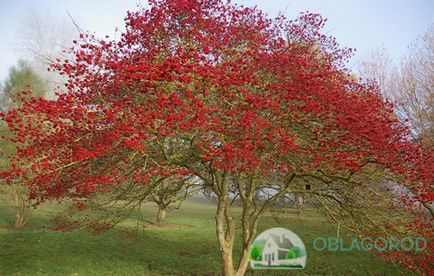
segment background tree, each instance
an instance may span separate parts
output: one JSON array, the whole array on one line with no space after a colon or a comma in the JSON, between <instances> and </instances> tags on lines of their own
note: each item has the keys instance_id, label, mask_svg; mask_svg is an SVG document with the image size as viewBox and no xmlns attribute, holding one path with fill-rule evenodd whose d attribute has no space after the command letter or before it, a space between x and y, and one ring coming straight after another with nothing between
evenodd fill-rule
<instances>
[{"instance_id":1,"label":"background tree","mask_svg":"<svg viewBox=\"0 0 434 276\"><path fill-rule=\"evenodd\" d=\"M409 46L407 55L402 59L399 67L395 65L386 49L379 49L373 52L370 57L360 62L360 74L366 77L376 81L379 85L383 94L398 103L396 109L399 116L403 119L408 120L407 124L410 126L412 139L422 144L428 156L432 150L434 138L433 126L434 118L434 81L433 77L434 67L434 25L431 25L425 34L414 43ZM422 204L428 209L432 216L434 216L434 207L426 202L422 200Z\"/></svg>"},{"instance_id":2,"label":"background tree","mask_svg":"<svg viewBox=\"0 0 434 276\"><path fill-rule=\"evenodd\" d=\"M154 202L158 207L158 211L155 223L160 226L165 220L166 214L170 205L177 203L181 204L181 202L187 198L187 196L191 195L193 191L192 190L193 183L192 182L193 178L190 177L182 178L176 176L170 177L161 182L156 188L152 190L149 197L150 201Z\"/></svg>"},{"instance_id":3,"label":"background tree","mask_svg":"<svg viewBox=\"0 0 434 276\"><path fill-rule=\"evenodd\" d=\"M398 86L396 90L398 94L397 98L402 104L402 111L409 120L414 134L414 138L420 140L421 143L430 147L434 146L434 54L434 25L432 25L424 35L415 43L409 47L409 54L403 59L400 72Z\"/></svg>"},{"instance_id":4,"label":"background tree","mask_svg":"<svg viewBox=\"0 0 434 276\"><path fill-rule=\"evenodd\" d=\"M420 141L423 144L432 147L434 139L433 129L434 113L434 82L433 78L434 68L434 25L431 25L425 34L414 43L409 46L407 55L401 61L400 66L396 66L386 49L379 49L373 52L367 59L360 62L360 75L375 80L379 85L382 92L388 97L399 103L397 107L398 114L409 121L411 127L413 139Z\"/></svg>"},{"instance_id":5,"label":"background tree","mask_svg":"<svg viewBox=\"0 0 434 276\"><path fill-rule=\"evenodd\" d=\"M31 197L40 199L85 196L95 193L134 193L135 201L126 201L132 206L137 206L168 177L196 176L205 189L213 192L217 201L216 230L224 275L243 275L247 269L249 252L262 216L278 199L288 193L303 193L315 197L330 217L360 233L397 224L380 211L394 200L392 193L380 193L382 185L365 179L374 172L378 175L408 178L407 170L418 171L417 178L423 186L429 182L428 162L419 162L416 169L408 159L418 156L419 150L406 138L407 130L395 116L392 104L381 97L376 86L358 81L351 77L345 64L352 50L339 48L334 39L321 33L324 21L318 14L303 13L293 22L281 16L272 21L256 8L246 8L213 0L161 1L153 0L149 9L127 13L126 30L118 41L97 38L84 34L73 52L76 59L63 61L53 67L68 76L67 93L59 94L55 101L30 100L21 108L11 110L4 117L19 144L19 152L9 170L1 175L11 182L20 179L31 189ZM241 258L233 258L237 227L241 233ZM234 199L239 199L243 209L239 216L233 213Z\"/></svg>"},{"instance_id":6,"label":"background tree","mask_svg":"<svg viewBox=\"0 0 434 276\"><path fill-rule=\"evenodd\" d=\"M414 160L424 160L432 164L433 149L434 95L434 24L417 41L409 46L407 55L401 61L399 67L394 63L386 49L380 49L373 52L370 57L360 63L360 74L374 80L378 83L382 93L398 103L396 108L398 116L406 120L411 129L410 134L413 141L421 144L421 149ZM420 176L420 170L427 172L431 175L425 185L421 185L416 176L410 181L396 180L397 191L404 196L404 206L411 210L413 219L403 224L400 235L419 235L424 237L428 242L427 248L418 254L411 252L384 252L385 257L389 260L391 259L410 269L415 270L414 264L418 264L417 272L429 275L434 272L433 261L434 247L432 235L434 210L433 203L433 188L432 177L434 169L432 165L419 168L415 164L412 174ZM420 211L421 205L429 212Z\"/></svg>"},{"instance_id":7,"label":"background tree","mask_svg":"<svg viewBox=\"0 0 434 276\"><path fill-rule=\"evenodd\" d=\"M51 64L55 63L57 58L71 58L68 53L73 44L73 40L78 37L78 32L75 26L72 18L65 16L60 17L53 15L48 12L43 13L34 9L28 9L25 18L21 23L17 31L15 48L28 62L39 73L42 78L46 80L49 87L49 91L50 95L46 95L46 97L51 97L55 95L51 92L57 87L62 85L66 82L66 78L54 71L47 71Z\"/></svg>"}]
</instances>

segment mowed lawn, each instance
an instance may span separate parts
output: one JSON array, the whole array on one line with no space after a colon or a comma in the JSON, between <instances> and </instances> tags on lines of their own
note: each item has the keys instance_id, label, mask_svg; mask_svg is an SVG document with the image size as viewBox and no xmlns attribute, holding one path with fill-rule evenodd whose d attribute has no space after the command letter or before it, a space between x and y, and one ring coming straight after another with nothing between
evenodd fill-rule
<instances>
[{"instance_id":1,"label":"mowed lawn","mask_svg":"<svg viewBox=\"0 0 434 276\"><path fill-rule=\"evenodd\" d=\"M152 224L157 209L151 204L143 206L142 215L145 222L143 228L137 228L137 218L131 217L109 231L97 234L85 229L66 232L52 230L50 219L53 214L67 206L55 203L46 204L36 210L27 227L22 230L14 230L9 227L14 217L13 210L3 202L0 205L0 275L220 275L220 260L216 239L214 217L215 206L208 201L195 198L187 200L179 209L168 212L166 224L159 228ZM398 275L404 272L392 264L383 262L380 258L370 253L362 252L318 252L313 249L312 240L318 236L336 236L336 228L312 210L307 210L299 219L295 213L276 219L269 214L264 218L260 226L260 231L273 227L285 227L299 235L306 245L308 257L306 269L302 270L278 270L254 271L249 269L246 275ZM235 256L239 256L240 248L239 237Z\"/></svg>"}]
</instances>

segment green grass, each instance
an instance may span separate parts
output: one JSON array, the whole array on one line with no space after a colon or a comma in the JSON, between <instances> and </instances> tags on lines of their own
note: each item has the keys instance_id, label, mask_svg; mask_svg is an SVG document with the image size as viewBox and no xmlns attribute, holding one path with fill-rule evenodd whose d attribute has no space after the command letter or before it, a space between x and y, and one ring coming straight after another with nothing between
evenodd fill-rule
<instances>
[{"instance_id":1,"label":"green grass","mask_svg":"<svg viewBox=\"0 0 434 276\"><path fill-rule=\"evenodd\" d=\"M14 215L13 210L4 204L0 204L0 275L220 275L220 259L216 239L214 217L215 206L203 200L191 199L182 204L181 209L168 212L166 225L159 227L151 225L157 210L151 203L144 206L142 212L146 223L144 228L137 230L135 218L128 219L115 228L100 234L93 234L90 230L83 229L71 232L59 232L48 229L53 211L66 207L56 204L47 204L36 210L27 227L19 231L10 229L9 225ZM278 226L287 228L298 234L305 244L308 258L306 268L302 270L249 270L246 275L397 275L403 272L392 265L369 253L363 252L315 252L312 246L313 239L317 236L334 236L337 229L312 210L307 210L299 220L295 213L277 221L270 216L265 217L260 226L260 231ZM239 256L241 249L238 238L234 256ZM130 230L135 234L127 237L123 234L125 230Z\"/></svg>"}]
</instances>

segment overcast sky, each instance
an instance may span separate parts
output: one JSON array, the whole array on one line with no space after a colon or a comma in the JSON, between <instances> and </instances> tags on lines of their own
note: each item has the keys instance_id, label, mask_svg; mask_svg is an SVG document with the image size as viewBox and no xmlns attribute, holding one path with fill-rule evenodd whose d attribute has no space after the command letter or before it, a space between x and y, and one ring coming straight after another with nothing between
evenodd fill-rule
<instances>
[{"instance_id":1,"label":"overcast sky","mask_svg":"<svg viewBox=\"0 0 434 276\"><path fill-rule=\"evenodd\" d=\"M271 16L275 16L280 11L284 12L289 18L295 18L298 13L306 10L319 13L328 20L325 30L328 34L335 36L341 45L357 49L353 62L366 56L374 49L383 47L388 49L395 61L400 59L404 54L408 45L414 41L427 30L430 25L434 23L434 0L302 0L236 0L235 2L250 6L256 5ZM16 63L20 56L14 48L17 42L16 36L30 8L42 14L47 13L69 20L68 13L72 15L78 25L82 28L102 36L107 34L113 35L115 27L123 28L123 19L127 10L137 9L138 0L65 0L61 1L47 0L0 0L0 26L1 30L0 43L0 81L6 77L8 68ZM142 5L146 5L146 0L141 0Z\"/></svg>"}]
</instances>

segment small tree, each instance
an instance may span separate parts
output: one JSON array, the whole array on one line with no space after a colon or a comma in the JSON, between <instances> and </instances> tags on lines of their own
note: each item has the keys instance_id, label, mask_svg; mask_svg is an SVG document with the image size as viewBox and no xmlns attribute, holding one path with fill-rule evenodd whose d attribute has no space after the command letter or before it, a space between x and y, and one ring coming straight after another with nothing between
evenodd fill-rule
<instances>
[{"instance_id":1,"label":"small tree","mask_svg":"<svg viewBox=\"0 0 434 276\"><path fill-rule=\"evenodd\" d=\"M290 259L302 257L304 256L304 253L299 247L295 246L291 248L288 252L286 256L286 259Z\"/></svg>"},{"instance_id":2,"label":"small tree","mask_svg":"<svg viewBox=\"0 0 434 276\"><path fill-rule=\"evenodd\" d=\"M191 188L191 184L188 183L192 179L189 177L180 177L176 175L175 176L169 177L160 183L156 188L152 190L150 196L150 200L157 204L158 208L155 224L160 225L165 221L166 213L168 209L169 205L175 203L179 201L183 201L189 194L189 189Z\"/></svg>"},{"instance_id":3,"label":"small tree","mask_svg":"<svg viewBox=\"0 0 434 276\"><path fill-rule=\"evenodd\" d=\"M256 246L252 246L250 253L250 258L254 260L259 261L262 259L261 250Z\"/></svg>"}]
</instances>

